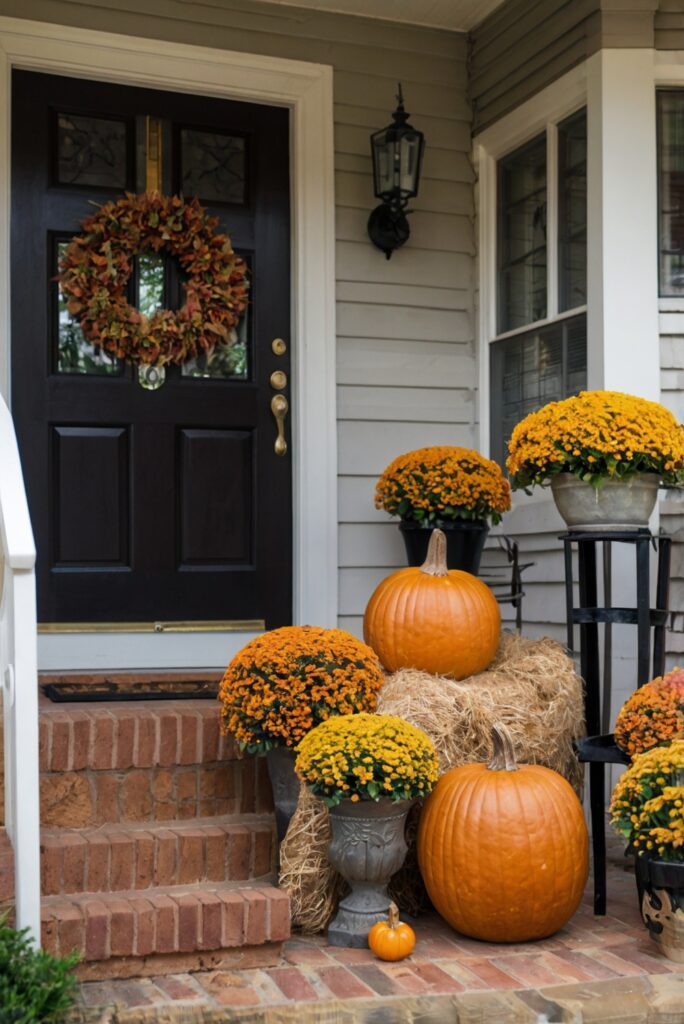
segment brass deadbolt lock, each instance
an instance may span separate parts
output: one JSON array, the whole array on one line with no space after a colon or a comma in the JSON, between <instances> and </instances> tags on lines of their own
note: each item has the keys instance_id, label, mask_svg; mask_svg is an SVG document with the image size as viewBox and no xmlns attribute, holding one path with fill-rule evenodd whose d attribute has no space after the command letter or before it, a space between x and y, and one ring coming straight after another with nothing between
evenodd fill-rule
<instances>
[{"instance_id":1,"label":"brass deadbolt lock","mask_svg":"<svg viewBox=\"0 0 684 1024\"><path fill-rule=\"evenodd\" d=\"M284 340L280 338L275 338L272 343L272 350L275 355L280 356L284 355L287 350L287 346Z\"/></svg>"}]
</instances>

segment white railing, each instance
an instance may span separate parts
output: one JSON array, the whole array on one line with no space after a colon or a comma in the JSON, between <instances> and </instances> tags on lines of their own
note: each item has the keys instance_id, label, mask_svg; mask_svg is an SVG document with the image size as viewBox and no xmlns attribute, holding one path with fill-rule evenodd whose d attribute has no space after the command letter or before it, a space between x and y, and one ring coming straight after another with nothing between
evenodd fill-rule
<instances>
[{"instance_id":1,"label":"white railing","mask_svg":"<svg viewBox=\"0 0 684 1024\"><path fill-rule=\"evenodd\" d=\"M40 940L39 752L38 745L37 630L35 584L35 548L13 422L6 403L0 397L0 584L2 588L0 600L0 675L3 697L5 796L5 826L14 851L15 891L15 918L17 928L29 928L37 944Z\"/></svg>"}]
</instances>

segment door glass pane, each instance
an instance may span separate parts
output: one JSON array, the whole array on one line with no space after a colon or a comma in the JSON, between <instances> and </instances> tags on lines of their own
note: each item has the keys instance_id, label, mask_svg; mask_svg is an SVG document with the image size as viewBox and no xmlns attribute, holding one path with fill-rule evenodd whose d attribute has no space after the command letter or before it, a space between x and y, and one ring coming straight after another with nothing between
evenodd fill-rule
<instances>
[{"instance_id":1,"label":"door glass pane","mask_svg":"<svg viewBox=\"0 0 684 1024\"><path fill-rule=\"evenodd\" d=\"M103 375L108 374L119 374L122 370L122 364L113 356L96 346L86 339L79 325L72 317L68 310L60 289L55 282L56 303L54 330L57 341L56 365L58 373ZM57 273L58 263L70 242L61 241L56 244L55 273Z\"/></svg>"},{"instance_id":2,"label":"door glass pane","mask_svg":"<svg viewBox=\"0 0 684 1024\"><path fill-rule=\"evenodd\" d=\"M180 129L181 190L185 196L196 196L209 204L224 203L245 205L246 199L246 155L244 138L215 132L190 129Z\"/></svg>"},{"instance_id":3,"label":"door glass pane","mask_svg":"<svg viewBox=\"0 0 684 1024\"><path fill-rule=\"evenodd\" d=\"M183 364L182 369L182 376L190 378L244 380L248 379L249 373L248 345L249 329L249 308L248 306L233 334L233 340L229 345L217 344L211 355L204 354Z\"/></svg>"},{"instance_id":4,"label":"door glass pane","mask_svg":"<svg viewBox=\"0 0 684 1024\"><path fill-rule=\"evenodd\" d=\"M165 261L163 256L153 253L143 252L136 257L137 273L137 309L148 318L152 318L157 311L164 307L165 275Z\"/></svg>"},{"instance_id":5,"label":"door glass pane","mask_svg":"<svg viewBox=\"0 0 684 1024\"><path fill-rule=\"evenodd\" d=\"M659 218L660 276L660 294L664 296L684 296L684 90L658 91L657 97L658 125Z\"/></svg>"},{"instance_id":6,"label":"door glass pane","mask_svg":"<svg viewBox=\"0 0 684 1024\"><path fill-rule=\"evenodd\" d=\"M530 143L498 162L499 207L498 212L498 334L544 318L547 314L547 264L546 231L547 196L546 179L546 135L542 134Z\"/></svg>"},{"instance_id":7,"label":"door glass pane","mask_svg":"<svg viewBox=\"0 0 684 1024\"><path fill-rule=\"evenodd\" d=\"M558 124L559 192L558 255L559 265L559 310L564 311L586 304L587 232L587 126L586 109Z\"/></svg>"},{"instance_id":8,"label":"door glass pane","mask_svg":"<svg viewBox=\"0 0 684 1024\"><path fill-rule=\"evenodd\" d=\"M581 315L491 344L491 456L503 465L506 457L506 446L513 429L524 416L550 402L565 398L586 388L587 360L586 331L586 315Z\"/></svg>"},{"instance_id":9,"label":"door glass pane","mask_svg":"<svg viewBox=\"0 0 684 1024\"><path fill-rule=\"evenodd\" d=\"M96 117L57 113L57 126L56 181L60 184L112 189L126 189L128 182L127 125L126 121Z\"/></svg>"}]
</instances>

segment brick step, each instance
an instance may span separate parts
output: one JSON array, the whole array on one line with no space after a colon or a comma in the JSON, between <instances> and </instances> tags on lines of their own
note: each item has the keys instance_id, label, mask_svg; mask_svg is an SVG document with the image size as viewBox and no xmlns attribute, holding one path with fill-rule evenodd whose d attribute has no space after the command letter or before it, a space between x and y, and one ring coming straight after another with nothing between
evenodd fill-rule
<instances>
[{"instance_id":1,"label":"brick step","mask_svg":"<svg viewBox=\"0 0 684 1024\"><path fill-rule=\"evenodd\" d=\"M233 822L218 821L176 822L145 827L107 827L74 831L43 829L41 836L41 875L43 895L136 891L143 891L160 886L183 885L206 882L233 882L272 877L276 864L276 844L273 817L246 817Z\"/></svg>"},{"instance_id":2,"label":"brick step","mask_svg":"<svg viewBox=\"0 0 684 1024\"><path fill-rule=\"evenodd\" d=\"M57 896L43 898L41 910L41 939L43 948L54 955L65 955L74 949L82 954L81 977L141 976L180 968L186 970L226 962L225 952L240 952L240 963L250 962L244 950L267 945L270 958L278 953L270 944L280 943L290 935L289 899L286 893L269 885L232 886L222 885L204 885L200 887L175 887L144 893Z\"/></svg>"},{"instance_id":3,"label":"brick step","mask_svg":"<svg viewBox=\"0 0 684 1024\"><path fill-rule=\"evenodd\" d=\"M46 827L73 828L136 822L157 822L242 814L263 814L272 812L272 797L265 759L242 755L233 740L220 734L218 704L201 700L52 704L44 698L40 700L41 823Z\"/></svg>"},{"instance_id":4,"label":"brick step","mask_svg":"<svg viewBox=\"0 0 684 1024\"><path fill-rule=\"evenodd\" d=\"M41 696L39 709L40 725L40 767L43 772L65 772L142 769L212 764L237 759L240 755L234 739L220 734L220 705L214 700L175 700L55 704Z\"/></svg>"}]
</instances>

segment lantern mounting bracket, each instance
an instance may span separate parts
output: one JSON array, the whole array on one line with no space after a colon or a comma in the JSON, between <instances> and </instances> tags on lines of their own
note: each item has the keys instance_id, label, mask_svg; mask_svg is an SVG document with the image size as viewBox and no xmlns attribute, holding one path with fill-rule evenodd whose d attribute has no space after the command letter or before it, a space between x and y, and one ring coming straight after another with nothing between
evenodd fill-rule
<instances>
[{"instance_id":1,"label":"lantern mounting bracket","mask_svg":"<svg viewBox=\"0 0 684 1024\"><path fill-rule=\"evenodd\" d=\"M410 228L407 216L408 211L402 206L383 202L372 211L369 217L367 228L369 237L375 246L385 253L386 259L390 259L393 251L405 244L410 236Z\"/></svg>"}]
</instances>

